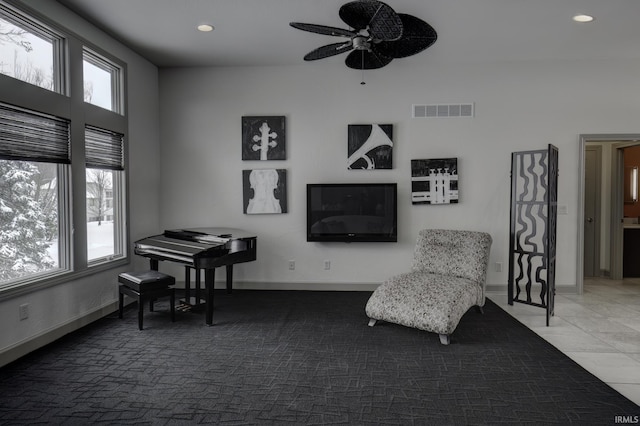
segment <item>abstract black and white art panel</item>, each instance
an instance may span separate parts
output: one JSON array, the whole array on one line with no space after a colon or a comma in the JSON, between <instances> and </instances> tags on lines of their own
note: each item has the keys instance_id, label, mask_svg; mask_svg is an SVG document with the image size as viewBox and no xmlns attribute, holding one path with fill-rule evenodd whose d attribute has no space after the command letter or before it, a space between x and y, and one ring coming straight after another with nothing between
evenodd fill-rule
<instances>
[{"instance_id":1,"label":"abstract black and white art panel","mask_svg":"<svg viewBox=\"0 0 640 426\"><path fill-rule=\"evenodd\" d=\"M246 214L256 214L287 213L287 200L286 169L256 169L252 170L243 170L243 212Z\"/></svg>"},{"instance_id":2,"label":"abstract black and white art panel","mask_svg":"<svg viewBox=\"0 0 640 426\"><path fill-rule=\"evenodd\" d=\"M393 133L392 135L393 125L389 124L354 124L348 126L348 170L361 169L392 169Z\"/></svg>"},{"instance_id":3,"label":"abstract black and white art panel","mask_svg":"<svg viewBox=\"0 0 640 426\"><path fill-rule=\"evenodd\" d=\"M286 160L285 132L285 116L244 116L242 119L242 160Z\"/></svg>"},{"instance_id":4,"label":"abstract black and white art panel","mask_svg":"<svg viewBox=\"0 0 640 426\"><path fill-rule=\"evenodd\" d=\"M457 158L447 158L443 159L425 159L411 160L411 180L412 204L451 204L459 202L458 185L458 171Z\"/></svg>"}]
</instances>

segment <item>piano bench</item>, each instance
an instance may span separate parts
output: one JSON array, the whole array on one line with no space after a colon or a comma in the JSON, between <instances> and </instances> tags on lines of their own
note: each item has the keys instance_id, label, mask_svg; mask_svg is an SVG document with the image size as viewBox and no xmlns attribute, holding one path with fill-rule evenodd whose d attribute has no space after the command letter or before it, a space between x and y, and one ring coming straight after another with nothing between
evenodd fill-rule
<instances>
[{"instance_id":1,"label":"piano bench","mask_svg":"<svg viewBox=\"0 0 640 426\"><path fill-rule=\"evenodd\" d=\"M175 285L175 277L153 270L145 271L127 272L119 274L118 279L119 282L128 287L139 292L149 290L161 288L165 288L169 286Z\"/></svg>"},{"instance_id":2,"label":"piano bench","mask_svg":"<svg viewBox=\"0 0 640 426\"><path fill-rule=\"evenodd\" d=\"M137 300L138 304L138 324L139 330L143 330L143 315L144 299L149 300L150 306L150 311L153 311L153 304L155 299L166 296L170 296L170 309L172 322L175 321L175 289L168 286L176 283L174 277L155 271L146 271L141 273L137 272L123 273L119 275L119 314L119 318L123 318L124 298L125 294Z\"/></svg>"}]
</instances>

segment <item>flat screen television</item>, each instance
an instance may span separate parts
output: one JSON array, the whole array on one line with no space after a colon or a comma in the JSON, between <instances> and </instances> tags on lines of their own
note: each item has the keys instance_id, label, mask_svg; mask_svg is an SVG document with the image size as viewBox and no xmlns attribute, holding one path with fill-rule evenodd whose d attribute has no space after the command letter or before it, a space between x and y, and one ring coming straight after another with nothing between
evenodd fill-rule
<instances>
[{"instance_id":1,"label":"flat screen television","mask_svg":"<svg viewBox=\"0 0 640 426\"><path fill-rule=\"evenodd\" d=\"M341 183L337 184L307 184L307 241L324 242L397 242L397 183Z\"/></svg>"}]
</instances>

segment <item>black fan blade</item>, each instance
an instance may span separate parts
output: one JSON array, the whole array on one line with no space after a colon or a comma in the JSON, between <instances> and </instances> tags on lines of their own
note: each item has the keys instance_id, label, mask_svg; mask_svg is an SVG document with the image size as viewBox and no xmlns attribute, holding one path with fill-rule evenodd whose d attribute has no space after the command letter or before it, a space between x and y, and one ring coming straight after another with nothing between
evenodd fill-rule
<instances>
[{"instance_id":1,"label":"black fan blade","mask_svg":"<svg viewBox=\"0 0 640 426\"><path fill-rule=\"evenodd\" d=\"M420 19L411 15L399 14L403 24L403 35L398 41L383 41L375 45L375 49L382 55L394 58L401 58L417 54L434 44L437 39L437 34L433 27Z\"/></svg>"},{"instance_id":2,"label":"black fan blade","mask_svg":"<svg viewBox=\"0 0 640 426\"><path fill-rule=\"evenodd\" d=\"M376 0L357 0L345 4L340 9L339 14L342 20L348 25L357 30L367 29L370 35L377 40L391 41L399 39L403 33L402 21L398 15L391 7L384 3Z\"/></svg>"},{"instance_id":3,"label":"black fan blade","mask_svg":"<svg viewBox=\"0 0 640 426\"><path fill-rule=\"evenodd\" d=\"M385 57L374 51L360 50L355 50L348 55L345 62L348 67L354 69L365 69L365 70L382 68L391 62L393 58Z\"/></svg>"},{"instance_id":4,"label":"black fan blade","mask_svg":"<svg viewBox=\"0 0 640 426\"><path fill-rule=\"evenodd\" d=\"M353 31L334 27L312 24L295 22L291 22L289 26L305 31L326 35L348 37L350 38L358 34Z\"/></svg>"},{"instance_id":5,"label":"black fan blade","mask_svg":"<svg viewBox=\"0 0 640 426\"><path fill-rule=\"evenodd\" d=\"M304 58L305 61L309 61L321 59L332 56L352 50L353 46L351 42L336 43L322 46L308 53Z\"/></svg>"}]
</instances>

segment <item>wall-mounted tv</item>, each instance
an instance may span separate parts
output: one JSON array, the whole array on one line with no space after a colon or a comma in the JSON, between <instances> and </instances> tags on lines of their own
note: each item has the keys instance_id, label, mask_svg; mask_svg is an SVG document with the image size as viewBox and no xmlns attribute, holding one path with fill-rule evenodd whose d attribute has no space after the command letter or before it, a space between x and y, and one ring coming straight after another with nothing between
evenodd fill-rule
<instances>
[{"instance_id":1,"label":"wall-mounted tv","mask_svg":"<svg viewBox=\"0 0 640 426\"><path fill-rule=\"evenodd\" d=\"M307 184L307 241L328 242L397 242L397 183L341 183L337 184Z\"/></svg>"}]
</instances>

